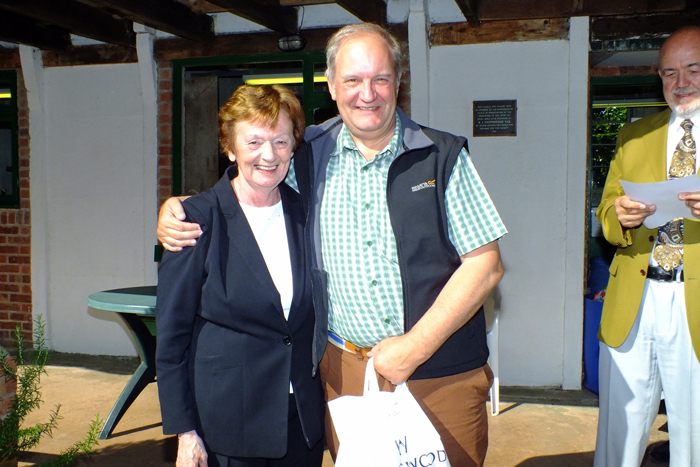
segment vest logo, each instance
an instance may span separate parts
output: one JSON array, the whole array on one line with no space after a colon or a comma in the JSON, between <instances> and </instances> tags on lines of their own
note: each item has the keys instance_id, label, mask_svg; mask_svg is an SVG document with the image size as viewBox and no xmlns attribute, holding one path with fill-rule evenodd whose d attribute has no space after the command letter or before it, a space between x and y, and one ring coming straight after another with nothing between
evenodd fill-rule
<instances>
[{"instance_id":1,"label":"vest logo","mask_svg":"<svg viewBox=\"0 0 700 467\"><path fill-rule=\"evenodd\" d=\"M412 192L416 192L423 189L430 188L434 188L436 187L435 182L435 180L429 180L429 181L421 183L417 185L412 187Z\"/></svg>"}]
</instances>

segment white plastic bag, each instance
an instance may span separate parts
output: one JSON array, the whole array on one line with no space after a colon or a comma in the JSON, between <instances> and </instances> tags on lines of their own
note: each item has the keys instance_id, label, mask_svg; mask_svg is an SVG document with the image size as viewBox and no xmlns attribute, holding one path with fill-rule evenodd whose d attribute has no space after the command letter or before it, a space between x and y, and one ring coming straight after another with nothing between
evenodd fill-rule
<instances>
[{"instance_id":1,"label":"white plastic bag","mask_svg":"<svg viewBox=\"0 0 700 467\"><path fill-rule=\"evenodd\" d=\"M449 462L439 435L428 418L410 392L405 383L397 386L395 392L383 392L379 389L372 358L367 365L363 396L342 396L328 403L331 416L340 443L335 467L355 467L359 465L370 467L450 467Z\"/></svg>"}]
</instances>

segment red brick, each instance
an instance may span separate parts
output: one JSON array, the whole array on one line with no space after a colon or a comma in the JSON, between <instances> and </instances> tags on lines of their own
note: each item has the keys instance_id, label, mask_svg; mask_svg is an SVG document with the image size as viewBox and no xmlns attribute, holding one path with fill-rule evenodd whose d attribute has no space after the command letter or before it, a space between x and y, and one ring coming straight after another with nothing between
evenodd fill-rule
<instances>
[{"instance_id":1,"label":"red brick","mask_svg":"<svg viewBox=\"0 0 700 467\"><path fill-rule=\"evenodd\" d=\"M4 380L4 379L4 373L0 372L0 382L4 381L4 390L4 394L12 393L16 392L17 386L17 380L14 378L8 379L8 380Z\"/></svg>"},{"instance_id":2,"label":"red brick","mask_svg":"<svg viewBox=\"0 0 700 467\"><path fill-rule=\"evenodd\" d=\"M8 259L9 264L31 264L31 259L27 256L9 256Z\"/></svg>"},{"instance_id":3,"label":"red brick","mask_svg":"<svg viewBox=\"0 0 700 467\"><path fill-rule=\"evenodd\" d=\"M9 235L15 235L19 234L19 228L15 226L0 226L0 233L6 234Z\"/></svg>"},{"instance_id":4,"label":"red brick","mask_svg":"<svg viewBox=\"0 0 700 467\"><path fill-rule=\"evenodd\" d=\"M11 294L9 299L13 302L18 303L31 303L31 295L27 294Z\"/></svg>"},{"instance_id":5,"label":"red brick","mask_svg":"<svg viewBox=\"0 0 700 467\"><path fill-rule=\"evenodd\" d=\"M9 397L3 397L0 401L0 416L3 416L9 413L14 397L9 395L7 396Z\"/></svg>"},{"instance_id":6,"label":"red brick","mask_svg":"<svg viewBox=\"0 0 700 467\"><path fill-rule=\"evenodd\" d=\"M170 101L163 101L159 103L158 109L159 113L170 114L172 114L172 102Z\"/></svg>"},{"instance_id":7,"label":"red brick","mask_svg":"<svg viewBox=\"0 0 700 467\"><path fill-rule=\"evenodd\" d=\"M158 72L158 78L160 79L167 80L171 80L172 78L172 69L169 65L166 67L159 67Z\"/></svg>"}]
</instances>

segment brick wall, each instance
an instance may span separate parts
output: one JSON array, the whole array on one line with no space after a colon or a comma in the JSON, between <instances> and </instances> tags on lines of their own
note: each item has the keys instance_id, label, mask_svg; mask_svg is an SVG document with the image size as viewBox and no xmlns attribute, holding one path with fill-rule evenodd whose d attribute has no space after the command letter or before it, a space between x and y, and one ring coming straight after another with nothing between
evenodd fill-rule
<instances>
[{"instance_id":1,"label":"brick wall","mask_svg":"<svg viewBox=\"0 0 700 467\"><path fill-rule=\"evenodd\" d=\"M173 106L172 101L172 90L173 86L171 61L160 61L158 65L158 164L157 172L158 180L158 207L172 194L172 110Z\"/></svg>"},{"instance_id":2,"label":"brick wall","mask_svg":"<svg viewBox=\"0 0 700 467\"><path fill-rule=\"evenodd\" d=\"M0 420L4 419L8 413L15 396L17 387L17 382L16 378L6 380L4 371L0 370L0 386L2 389L0 392ZM16 366L16 360L13 358L8 359L8 366L15 368Z\"/></svg>"},{"instance_id":3,"label":"brick wall","mask_svg":"<svg viewBox=\"0 0 700 467\"><path fill-rule=\"evenodd\" d=\"M658 68L655 64L650 66L621 66L599 67L594 67L590 69L590 77L607 77L630 76L635 76L654 75L658 73Z\"/></svg>"},{"instance_id":4,"label":"brick wall","mask_svg":"<svg viewBox=\"0 0 700 467\"><path fill-rule=\"evenodd\" d=\"M30 198L29 193L30 182L29 165L30 152L29 143L29 114L26 91L21 72L17 72L17 92L19 128L19 165L20 209L0 209L0 345L10 347L13 342L11 335L16 323L20 323L25 331L32 332L31 252ZM31 340L31 334L25 334L26 340Z\"/></svg>"}]
</instances>

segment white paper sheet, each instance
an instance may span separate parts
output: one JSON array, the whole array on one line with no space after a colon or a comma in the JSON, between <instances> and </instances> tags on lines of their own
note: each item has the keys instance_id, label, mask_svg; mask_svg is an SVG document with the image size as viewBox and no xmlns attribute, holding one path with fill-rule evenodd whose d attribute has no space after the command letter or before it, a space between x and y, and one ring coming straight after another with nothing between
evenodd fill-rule
<instances>
[{"instance_id":1,"label":"white paper sheet","mask_svg":"<svg viewBox=\"0 0 700 467\"><path fill-rule=\"evenodd\" d=\"M696 176L688 176L682 178L660 182L643 184L620 180L624 193L632 200L649 205L656 205L656 212L645 219L642 224L649 229L659 227L676 218L684 218L695 219L684 201L677 199L680 192L700 192L700 178Z\"/></svg>"}]
</instances>

